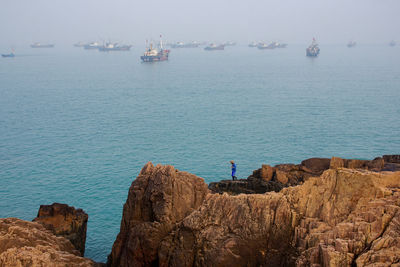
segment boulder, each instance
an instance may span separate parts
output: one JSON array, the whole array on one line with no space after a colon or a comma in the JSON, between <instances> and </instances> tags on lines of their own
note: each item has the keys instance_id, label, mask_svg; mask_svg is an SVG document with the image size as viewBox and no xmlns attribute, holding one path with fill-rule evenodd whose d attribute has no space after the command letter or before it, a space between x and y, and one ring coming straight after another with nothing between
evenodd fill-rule
<instances>
[{"instance_id":1,"label":"boulder","mask_svg":"<svg viewBox=\"0 0 400 267\"><path fill-rule=\"evenodd\" d=\"M71 241L71 242L80 253L83 257L85 251L86 233L87 229L88 215L81 209L76 209L67 205L67 204L54 203L51 205L41 205L39 209L37 217L33 221L40 223L46 228L52 231L55 235L64 237Z\"/></svg>"},{"instance_id":2,"label":"boulder","mask_svg":"<svg viewBox=\"0 0 400 267\"><path fill-rule=\"evenodd\" d=\"M315 173L319 175L323 173L322 172L330 168L330 159L328 158L310 158L305 160L304 159L301 163L302 168L303 167L309 172Z\"/></svg>"},{"instance_id":3,"label":"boulder","mask_svg":"<svg viewBox=\"0 0 400 267\"><path fill-rule=\"evenodd\" d=\"M159 165L155 166L149 162L144 166L139 175L133 182L129 190L128 197L124 207L120 230L108 259L108 266L149 266L157 265L158 261L158 249L162 239L166 237L178 223L194 211L199 208L209 191L206 184L203 179L189 173L177 170L172 166L165 166Z\"/></svg>"},{"instance_id":4,"label":"boulder","mask_svg":"<svg viewBox=\"0 0 400 267\"><path fill-rule=\"evenodd\" d=\"M329 168L333 169L340 168L344 168L345 166L345 160L341 159L343 158L336 157L332 157L331 159Z\"/></svg>"},{"instance_id":5,"label":"boulder","mask_svg":"<svg viewBox=\"0 0 400 267\"><path fill-rule=\"evenodd\" d=\"M260 178L268 182L268 181L272 180L272 179L274 175L274 168L269 165L265 164L263 164L261 169L260 172Z\"/></svg>"}]
</instances>

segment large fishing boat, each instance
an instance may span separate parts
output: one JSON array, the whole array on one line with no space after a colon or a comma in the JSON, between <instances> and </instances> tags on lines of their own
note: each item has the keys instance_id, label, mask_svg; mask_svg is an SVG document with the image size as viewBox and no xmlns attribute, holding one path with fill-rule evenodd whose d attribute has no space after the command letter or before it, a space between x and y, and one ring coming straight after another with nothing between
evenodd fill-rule
<instances>
[{"instance_id":1,"label":"large fishing boat","mask_svg":"<svg viewBox=\"0 0 400 267\"><path fill-rule=\"evenodd\" d=\"M317 42L316 41L314 37L312 43L306 50L306 56L311 57L317 57L319 55L320 49L318 46Z\"/></svg>"},{"instance_id":2,"label":"large fishing boat","mask_svg":"<svg viewBox=\"0 0 400 267\"><path fill-rule=\"evenodd\" d=\"M34 43L29 46L32 48L53 48L54 46L54 44L42 44L38 42Z\"/></svg>"},{"instance_id":3,"label":"large fishing boat","mask_svg":"<svg viewBox=\"0 0 400 267\"><path fill-rule=\"evenodd\" d=\"M219 50L224 50L225 46L224 44L218 45L217 45L213 43L211 43L211 44L205 47L204 50L208 51Z\"/></svg>"},{"instance_id":4,"label":"large fishing boat","mask_svg":"<svg viewBox=\"0 0 400 267\"><path fill-rule=\"evenodd\" d=\"M146 51L145 51L143 56L140 57L143 62L149 62L164 61L168 60L170 50L166 49L164 49L162 39L160 34L160 40L159 47L158 49L153 47L153 43L152 45L151 41L149 46L146 40Z\"/></svg>"},{"instance_id":5,"label":"large fishing boat","mask_svg":"<svg viewBox=\"0 0 400 267\"><path fill-rule=\"evenodd\" d=\"M133 45L120 45L117 43L113 43L109 42L101 46L98 47L99 51L105 52L114 51L129 51L132 46Z\"/></svg>"},{"instance_id":6,"label":"large fishing boat","mask_svg":"<svg viewBox=\"0 0 400 267\"><path fill-rule=\"evenodd\" d=\"M389 44L389 46L395 46L396 44L396 43L393 39Z\"/></svg>"}]
</instances>

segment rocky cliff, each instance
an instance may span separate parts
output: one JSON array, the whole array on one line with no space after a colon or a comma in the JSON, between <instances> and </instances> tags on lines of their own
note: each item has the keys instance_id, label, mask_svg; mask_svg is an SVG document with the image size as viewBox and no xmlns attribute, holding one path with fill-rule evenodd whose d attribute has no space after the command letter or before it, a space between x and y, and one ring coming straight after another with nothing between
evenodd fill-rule
<instances>
[{"instance_id":1,"label":"rocky cliff","mask_svg":"<svg viewBox=\"0 0 400 267\"><path fill-rule=\"evenodd\" d=\"M100 266L88 258L80 257L80 254L68 239L54 235L51 231L47 230L43 225L39 223L26 221L15 218L8 218L4 219L0 219L0 267L27 266L52 266L56 267L75 266Z\"/></svg>"},{"instance_id":2,"label":"rocky cliff","mask_svg":"<svg viewBox=\"0 0 400 267\"><path fill-rule=\"evenodd\" d=\"M158 253L160 242L167 236L168 236L177 223L181 221L195 210L199 208L209 191L203 179L189 173L180 171L171 166L153 166L150 162L144 166L139 175L133 182L129 190L128 198L124 206L120 230L107 263L111 266L157 266L159 260Z\"/></svg>"},{"instance_id":3,"label":"rocky cliff","mask_svg":"<svg viewBox=\"0 0 400 267\"><path fill-rule=\"evenodd\" d=\"M270 192L263 194L242 194L238 195L218 194L209 194L206 185L202 179L190 174L178 171L171 166L154 166L150 163L145 166L130 188L121 224L121 230L110 254L108 264L114 266L315 266L400 266L400 172L376 172L364 169L351 169L332 164L332 161L318 160L321 167L310 168L305 162L302 171L313 174L306 178L301 185L284 188L279 192ZM283 170L281 166L272 171ZM289 166L290 171L297 167Z\"/></svg>"}]
</instances>

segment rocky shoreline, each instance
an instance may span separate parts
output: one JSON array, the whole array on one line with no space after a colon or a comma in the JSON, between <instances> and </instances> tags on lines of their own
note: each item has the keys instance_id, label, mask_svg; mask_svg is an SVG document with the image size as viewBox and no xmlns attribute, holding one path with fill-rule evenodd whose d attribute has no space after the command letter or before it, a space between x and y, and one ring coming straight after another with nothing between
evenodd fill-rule
<instances>
[{"instance_id":1,"label":"rocky shoreline","mask_svg":"<svg viewBox=\"0 0 400 267\"><path fill-rule=\"evenodd\" d=\"M310 158L298 164L263 165L246 179L235 181L228 180L206 184L202 178L176 169L172 166L146 164L131 185L123 211L120 230L106 264L98 263L84 257L88 216L83 210L56 203L41 206L37 217L31 222L13 218L0 219L0 266L228 266L400 266L400 155L387 155L371 160L358 160L335 158Z\"/></svg>"}]
</instances>

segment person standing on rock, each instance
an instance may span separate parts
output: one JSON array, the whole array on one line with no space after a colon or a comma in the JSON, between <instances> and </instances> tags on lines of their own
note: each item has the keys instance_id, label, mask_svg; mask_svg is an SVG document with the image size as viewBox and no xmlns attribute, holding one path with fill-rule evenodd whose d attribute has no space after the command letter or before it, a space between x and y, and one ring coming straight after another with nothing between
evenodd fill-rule
<instances>
[{"instance_id":1,"label":"person standing on rock","mask_svg":"<svg viewBox=\"0 0 400 267\"><path fill-rule=\"evenodd\" d=\"M236 172L236 165L232 159L230 162L231 163L231 167L232 173L231 172L232 180L237 180L237 177L235 176Z\"/></svg>"}]
</instances>

